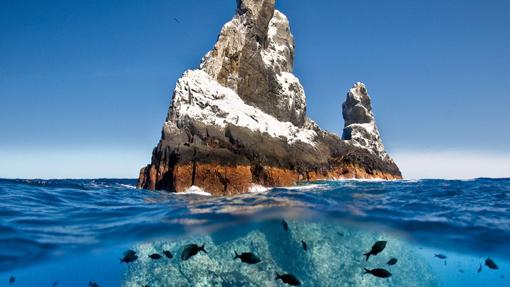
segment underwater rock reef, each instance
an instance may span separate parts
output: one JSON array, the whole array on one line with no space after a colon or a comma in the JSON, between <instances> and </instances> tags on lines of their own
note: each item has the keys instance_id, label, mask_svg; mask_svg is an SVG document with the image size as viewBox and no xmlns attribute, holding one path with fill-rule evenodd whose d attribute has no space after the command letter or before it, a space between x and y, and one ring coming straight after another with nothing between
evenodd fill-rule
<instances>
[{"instance_id":1,"label":"underwater rock reef","mask_svg":"<svg viewBox=\"0 0 510 287\"><path fill-rule=\"evenodd\" d=\"M142 244L135 247L136 252L140 255L140 259L128 265L123 277L123 286L289 286L276 279L276 274L293 274L303 286L438 286L438 281L431 268L422 257L415 252L416 247L412 246L386 234L379 234L340 227L336 224L330 224L294 221L289 221L286 232L279 221L267 221L256 227L235 227L235 230L225 230L207 235L180 239L173 241L161 241ZM184 246L191 243L204 244L206 252L201 252L187 260L182 260L180 256ZM387 240L386 248L366 261L364 254L378 240ZM235 258L235 253L250 252L260 258L260 262L253 264L243 263L239 258ZM371 269L383 268L392 274L389 278L382 278L366 273L364 268ZM153 261L148 255L170 249L175 254L172 259L165 258ZM392 258L398 258L398 263L391 265L386 264ZM306 242L306 251L303 247L302 241Z\"/></svg>"},{"instance_id":2,"label":"underwater rock reef","mask_svg":"<svg viewBox=\"0 0 510 287\"><path fill-rule=\"evenodd\" d=\"M305 92L298 78L292 73L295 47L288 20L284 14L275 9L275 0L238 0L236 13L233 19L224 25L212 50L205 55L198 69L186 71L177 82L168 115L163 127L161 139L153 152L151 163L140 170L138 188L164 190L182 192L194 185L214 195L230 195L247 192L255 186L291 186L300 181L349 178L401 179L401 174L397 166L385 151L376 125L367 89L362 83L357 83L348 92L343 108L345 124L343 139L322 129L306 115L306 101Z\"/></svg>"}]
</instances>

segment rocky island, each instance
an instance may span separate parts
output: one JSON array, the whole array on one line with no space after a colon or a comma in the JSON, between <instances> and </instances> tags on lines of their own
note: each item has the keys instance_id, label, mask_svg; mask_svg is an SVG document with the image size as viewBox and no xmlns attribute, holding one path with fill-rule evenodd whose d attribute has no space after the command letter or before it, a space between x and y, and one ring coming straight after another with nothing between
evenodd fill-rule
<instances>
[{"instance_id":1,"label":"rocky island","mask_svg":"<svg viewBox=\"0 0 510 287\"><path fill-rule=\"evenodd\" d=\"M323 130L306 115L306 103L305 92L298 78L293 74L294 42L286 16L275 9L275 0L237 0L237 11L233 19L224 25L213 49L204 56L198 69L186 71L177 82L159 143L153 152L151 163L140 170L138 188L163 190L182 192L195 185L214 195L229 195L247 192L256 187L290 186L302 181L349 178L361 178L400 179L401 175L399 169L384 149L375 121L366 85L358 82L348 91L342 110L345 123L342 138Z\"/></svg>"}]
</instances>

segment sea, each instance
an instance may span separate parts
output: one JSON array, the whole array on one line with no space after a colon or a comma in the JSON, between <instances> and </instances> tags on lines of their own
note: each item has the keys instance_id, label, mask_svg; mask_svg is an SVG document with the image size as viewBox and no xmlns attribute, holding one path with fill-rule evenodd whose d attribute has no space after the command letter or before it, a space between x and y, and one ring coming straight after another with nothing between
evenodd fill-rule
<instances>
[{"instance_id":1,"label":"sea","mask_svg":"<svg viewBox=\"0 0 510 287\"><path fill-rule=\"evenodd\" d=\"M135 189L135 179L109 179L29 180L0 179L0 286L227 286L332 286L510 286L510 179L479 178L471 180L439 180L435 179L383 181L371 180L352 180L308 182L287 188L254 189L252 193L229 197L214 197L195 189L183 194Z\"/></svg>"}]
</instances>

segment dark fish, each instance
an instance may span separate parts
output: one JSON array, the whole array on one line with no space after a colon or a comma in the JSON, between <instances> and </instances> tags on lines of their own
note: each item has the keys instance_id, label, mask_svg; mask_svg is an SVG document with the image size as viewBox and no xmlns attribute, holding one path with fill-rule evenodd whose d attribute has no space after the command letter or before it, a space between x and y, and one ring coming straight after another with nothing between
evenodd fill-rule
<instances>
[{"instance_id":1,"label":"dark fish","mask_svg":"<svg viewBox=\"0 0 510 287\"><path fill-rule=\"evenodd\" d=\"M154 260L158 260L162 258L162 256L160 254L156 253L150 255L147 257L149 257Z\"/></svg>"},{"instance_id":2,"label":"dark fish","mask_svg":"<svg viewBox=\"0 0 510 287\"><path fill-rule=\"evenodd\" d=\"M130 263L135 261L139 258L138 257L134 251L130 250L129 250L124 253L124 257L119 261L122 263Z\"/></svg>"},{"instance_id":3,"label":"dark fish","mask_svg":"<svg viewBox=\"0 0 510 287\"><path fill-rule=\"evenodd\" d=\"M95 282L89 282L89 287L99 287L99 285Z\"/></svg>"},{"instance_id":4,"label":"dark fish","mask_svg":"<svg viewBox=\"0 0 510 287\"><path fill-rule=\"evenodd\" d=\"M287 231L288 231L288 223L284 220L282 220L282 225L284 230Z\"/></svg>"},{"instance_id":5,"label":"dark fish","mask_svg":"<svg viewBox=\"0 0 510 287\"><path fill-rule=\"evenodd\" d=\"M391 258L387 263L387 265L395 265L396 264L398 260L395 258Z\"/></svg>"},{"instance_id":6,"label":"dark fish","mask_svg":"<svg viewBox=\"0 0 510 287\"><path fill-rule=\"evenodd\" d=\"M481 263L477 271L479 274L482 270L482 266Z\"/></svg>"},{"instance_id":7,"label":"dark fish","mask_svg":"<svg viewBox=\"0 0 510 287\"><path fill-rule=\"evenodd\" d=\"M301 241L303 249L306 251L307 251L307 243L303 240Z\"/></svg>"},{"instance_id":8,"label":"dark fish","mask_svg":"<svg viewBox=\"0 0 510 287\"><path fill-rule=\"evenodd\" d=\"M52 287L56 287L58 285L58 281L54 281L52 285Z\"/></svg>"},{"instance_id":9,"label":"dark fish","mask_svg":"<svg viewBox=\"0 0 510 287\"><path fill-rule=\"evenodd\" d=\"M16 281L15 277L11 276L9 279L9 284L11 284L15 283L15 279Z\"/></svg>"},{"instance_id":10,"label":"dark fish","mask_svg":"<svg viewBox=\"0 0 510 287\"><path fill-rule=\"evenodd\" d=\"M500 275L500 278L503 278L501 279L505 278L504 275Z\"/></svg>"},{"instance_id":11,"label":"dark fish","mask_svg":"<svg viewBox=\"0 0 510 287\"><path fill-rule=\"evenodd\" d=\"M371 274L377 277L382 278L387 278L391 276L393 275L388 271L384 269L380 268L378 268L370 270L366 268L364 268L365 272L365 274Z\"/></svg>"},{"instance_id":12,"label":"dark fish","mask_svg":"<svg viewBox=\"0 0 510 287\"><path fill-rule=\"evenodd\" d=\"M459 269L460 274L461 273L463 273L465 272L461 269Z\"/></svg>"},{"instance_id":13,"label":"dark fish","mask_svg":"<svg viewBox=\"0 0 510 287\"><path fill-rule=\"evenodd\" d=\"M435 254L434 256L440 259L445 259L448 257L446 255L440 254Z\"/></svg>"},{"instance_id":14,"label":"dark fish","mask_svg":"<svg viewBox=\"0 0 510 287\"><path fill-rule=\"evenodd\" d=\"M170 259L173 258L173 255L170 251L166 250L162 252L164 253L164 255L168 258Z\"/></svg>"},{"instance_id":15,"label":"dark fish","mask_svg":"<svg viewBox=\"0 0 510 287\"><path fill-rule=\"evenodd\" d=\"M385 248L387 241L377 241L372 247L370 251L364 254L362 254L366 256L366 261L367 261L370 255L376 255L385 249Z\"/></svg>"},{"instance_id":16,"label":"dark fish","mask_svg":"<svg viewBox=\"0 0 510 287\"><path fill-rule=\"evenodd\" d=\"M489 267L491 269L499 269L495 262L491 258L487 258L485 261L485 265Z\"/></svg>"},{"instance_id":17,"label":"dark fish","mask_svg":"<svg viewBox=\"0 0 510 287\"><path fill-rule=\"evenodd\" d=\"M179 19L175 18L174 17L174 21L177 23L180 23Z\"/></svg>"},{"instance_id":18,"label":"dark fish","mask_svg":"<svg viewBox=\"0 0 510 287\"><path fill-rule=\"evenodd\" d=\"M297 277L291 274L285 274L281 275L277 273L276 272L276 276L275 280L282 280L282 282L292 286L296 286L301 285L301 283Z\"/></svg>"},{"instance_id":19,"label":"dark fish","mask_svg":"<svg viewBox=\"0 0 510 287\"><path fill-rule=\"evenodd\" d=\"M340 236L344 236L344 233L342 232L338 232L336 233Z\"/></svg>"},{"instance_id":20,"label":"dark fish","mask_svg":"<svg viewBox=\"0 0 510 287\"><path fill-rule=\"evenodd\" d=\"M244 263L251 264L255 264L260 262L261 261L259 257L254 254L249 252L245 252L241 254L239 254L235 251L234 250L235 255L234 260L238 258Z\"/></svg>"},{"instance_id":21,"label":"dark fish","mask_svg":"<svg viewBox=\"0 0 510 287\"><path fill-rule=\"evenodd\" d=\"M208 253L207 252L204 248L205 243L201 246L196 245L198 244L189 244L185 246L184 247L181 256L181 260L185 260L184 261L189 259L193 256L197 255L199 251L203 251L204 253Z\"/></svg>"}]
</instances>

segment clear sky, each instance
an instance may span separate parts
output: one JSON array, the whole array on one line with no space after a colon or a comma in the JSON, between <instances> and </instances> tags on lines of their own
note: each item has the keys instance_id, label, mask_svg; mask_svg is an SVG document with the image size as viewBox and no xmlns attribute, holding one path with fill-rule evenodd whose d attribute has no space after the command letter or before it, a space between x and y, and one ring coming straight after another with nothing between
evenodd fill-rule
<instances>
[{"instance_id":1,"label":"clear sky","mask_svg":"<svg viewBox=\"0 0 510 287\"><path fill-rule=\"evenodd\" d=\"M140 167L149 162L152 148L156 145L176 81L185 70L197 67L202 56L211 49L223 24L232 18L235 8L235 0L87 1L50 1L2 0L0 4L0 177L136 177ZM295 71L306 91L309 116L327 130L339 133L343 126L341 107L346 92L356 80L365 82L372 97L377 122L387 149L408 177L445 177L510 176L510 114L508 110L510 103L510 1L502 0L353 1L315 0L277 0L277 8L288 16L296 42Z\"/></svg>"}]
</instances>

